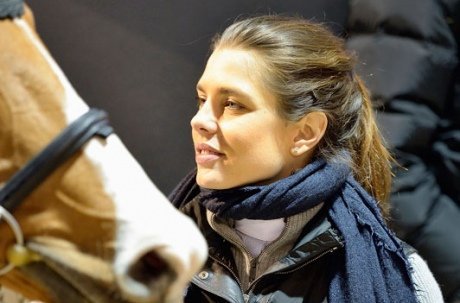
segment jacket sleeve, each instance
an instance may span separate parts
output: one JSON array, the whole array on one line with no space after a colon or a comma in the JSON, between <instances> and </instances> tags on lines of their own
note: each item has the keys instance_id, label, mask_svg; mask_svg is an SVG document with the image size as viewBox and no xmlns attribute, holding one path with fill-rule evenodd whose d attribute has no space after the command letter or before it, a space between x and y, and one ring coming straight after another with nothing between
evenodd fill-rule
<instances>
[{"instance_id":1,"label":"jacket sleeve","mask_svg":"<svg viewBox=\"0 0 460 303\"><path fill-rule=\"evenodd\" d=\"M408 261L411 267L411 277L414 283L418 302L423 303L440 303L444 302L442 294L438 284L430 270L426 262L423 260L419 254L414 252L408 256Z\"/></svg>"},{"instance_id":2,"label":"jacket sleeve","mask_svg":"<svg viewBox=\"0 0 460 303\"><path fill-rule=\"evenodd\" d=\"M441 286L446 300L460 299L460 203L460 104L460 85L456 86L458 65L457 44L455 30L459 1L447 0L443 3L435 0L354 0L350 2L347 44L348 48L356 53L358 59L357 70L370 89L374 102L381 131L401 166L396 168L391 200L395 230L400 237L415 247L427 262Z\"/></svg>"}]
</instances>

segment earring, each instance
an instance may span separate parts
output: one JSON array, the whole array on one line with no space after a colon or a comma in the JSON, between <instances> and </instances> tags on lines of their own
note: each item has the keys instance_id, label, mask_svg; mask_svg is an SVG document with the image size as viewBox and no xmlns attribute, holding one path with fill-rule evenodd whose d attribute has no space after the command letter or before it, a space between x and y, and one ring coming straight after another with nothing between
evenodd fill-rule
<instances>
[{"instance_id":1,"label":"earring","mask_svg":"<svg viewBox=\"0 0 460 303\"><path fill-rule=\"evenodd\" d=\"M300 147L295 147L291 149L292 154L296 156L297 155L298 155L300 151L299 148Z\"/></svg>"}]
</instances>

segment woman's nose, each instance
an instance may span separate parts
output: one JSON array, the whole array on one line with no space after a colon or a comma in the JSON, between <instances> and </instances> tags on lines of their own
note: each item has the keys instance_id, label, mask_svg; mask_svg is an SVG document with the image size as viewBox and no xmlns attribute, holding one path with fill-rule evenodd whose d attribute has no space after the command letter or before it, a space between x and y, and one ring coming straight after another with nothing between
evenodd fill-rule
<instances>
[{"instance_id":1,"label":"woman's nose","mask_svg":"<svg viewBox=\"0 0 460 303\"><path fill-rule=\"evenodd\" d=\"M213 113L212 109L206 102L198 111L195 115L191 120L191 125L192 129L202 134L213 134L217 132L217 123L215 115Z\"/></svg>"}]
</instances>

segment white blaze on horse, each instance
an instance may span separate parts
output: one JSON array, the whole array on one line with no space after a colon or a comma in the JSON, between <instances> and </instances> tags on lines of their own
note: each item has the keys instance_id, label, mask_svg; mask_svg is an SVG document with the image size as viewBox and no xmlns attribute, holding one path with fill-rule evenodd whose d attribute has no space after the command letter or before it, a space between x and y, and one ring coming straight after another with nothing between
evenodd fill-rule
<instances>
[{"instance_id":1,"label":"white blaze on horse","mask_svg":"<svg viewBox=\"0 0 460 303\"><path fill-rule=\"evenodd\" d=\"M180 302L185 288L192 277L201 267L206 258L206 244L199 231L190 219L178 212L153 184L116 135L112 134L105 139L93 138L54 171L9 214L5 207L1 207L0 232L0 284L19 292L32 299L49 302ZM4 185L41 150L68 125L90 109L76 93L35 32L31 11L26 7L24 16L0 19L0 187ZM5 11L4 1L0 1L0 12ZM23 6L20 0L15 4Z\"/></svg>"}]
</instances>

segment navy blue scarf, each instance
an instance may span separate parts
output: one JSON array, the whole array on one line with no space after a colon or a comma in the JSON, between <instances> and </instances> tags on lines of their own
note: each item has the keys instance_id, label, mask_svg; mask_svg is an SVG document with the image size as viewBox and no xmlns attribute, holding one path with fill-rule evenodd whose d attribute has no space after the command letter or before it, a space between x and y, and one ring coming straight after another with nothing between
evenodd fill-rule
<instances>
[{"instance_id":1,"label":"navy blue scarf","mask_svg":"<svg viewBox=\"0 0 460 303\"><path fill-rule=\"evenodd\" d=\"M341 189L350 172L348 166L338 164L333 166L327 165L326 161L319 160L312 163L296 173L288 177L268 185L260 186L246 186L223 190L212 190L201 188L200 201L205 207L223 218L240 219L261 219L265 220L288 217L307 210L322 202L327 201Z\"/></svg>"},{"instance_id":2,"label":"navy blue scarf","mask_svg":"<svg viewBox=\"0 0 460 303\"><path fill-rule=\"evenodd\" d=\"M332 224L343 236L345 244L345 259L342 267L338 269L330 284L328 301L332 303L339 302L380 302L416 302L413 285L411 281L407 262L398 239L394 235L385 225L375 200L354 180L347 165L327 162L320 159L314 161L296 174L268 185L258 186L246 186L225 190L215 190L201 189L200 202L208 209L222 217L237 219L247 218L254 219L270 219L289 216L305 211L321 202L331 202L328 217ZM176 203L182 198L190 199L190 188L196 185L193 174L180 185L172 196Z\"/></svg>"},{"instance_id":3,"label":"navy blue scarf","mask_svg":"<svg viewBox=\"0 0 460 303\"><path fill-rule=\"evenodd\" d=\"M0 0L0 20L7 18L14 18L22 16L24 12L24 5L23 0Z\"/></svg>"}]
</instances>

